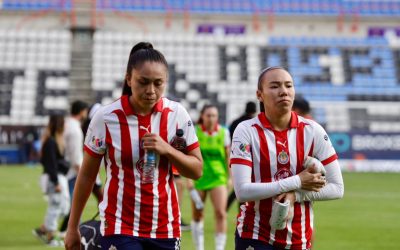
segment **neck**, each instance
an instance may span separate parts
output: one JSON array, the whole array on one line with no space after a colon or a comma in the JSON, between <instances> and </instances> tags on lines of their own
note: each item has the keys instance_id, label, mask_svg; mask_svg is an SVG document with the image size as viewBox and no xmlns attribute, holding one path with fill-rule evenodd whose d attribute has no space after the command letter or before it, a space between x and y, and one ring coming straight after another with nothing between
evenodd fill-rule
<instances>
[{"instance_id":1,"label":"neck","mask_svg":"<svg viewBox=\"0 0 400 250\"><path fill-rule=\"evenodd\" d=\"M153 108L153 107L142 106L135 102L135 101L131 95L129 98L129 102L133 109L136 114L143 116L145 116L151 113Z\"/></svg>"},{"instance_id":2,"label":"neck","mask_svg":"<svg viewBox=\"0 0 400 250\"><path fill-rule=\"evenodd\" d=\"M76 120L79 121L81 120L79 115L73 115L70 117Z\"/></svg>"},{"instance_id":3,"label":"neck","mask_svg":"<svg viewBox=\"0 0 400 250\"><path fill-rule=\"evenodd\" d=\"M212 125L205 126L203 127L207 130L205 131L212 132L213 132L216 125L214 124L210 124Z\"/></svg>"},{"instance_id":4,"label":"neck","mask_svg":"<svg viewBox=\"0 0 400 250\"><path fill-rule=\"evenodd\" d=\"M267 118L271 124L274 130L281 131L282 131L289 128L291 117L291 112L289 112L282 114L277 115L275 114L268 114L266 111L265 114Z\"/></svg>"}]
</instances>

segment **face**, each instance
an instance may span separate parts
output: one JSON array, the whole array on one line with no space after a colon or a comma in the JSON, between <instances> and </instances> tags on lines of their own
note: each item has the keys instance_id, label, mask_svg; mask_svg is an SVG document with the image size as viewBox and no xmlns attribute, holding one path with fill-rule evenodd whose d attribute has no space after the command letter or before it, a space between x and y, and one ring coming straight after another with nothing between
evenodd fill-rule
<instances>
[{"instance_id":1,"label":"face","mask_svg":"<svg viewBox=\"0 0 400 250\"><path fill-rule=\"evenodd\" d=\"M263 102L264 106L266 112L270 112L272 114L283 114L290 113L292 107L295 94L294 86L292 78L288 72L282 69L274 69L266 73L265 73L261 80L261 89L257 90L257 97L259 101Z\"/></svg>"},{"instance_id":2,"label":"face","mask_svg":"<svg viewBox=\"0 0 400 250\"><path fill-rule=\"evenodd\" d=\"M202 117L203 121L203 125L207 128L212 129L218 122L218 111L216 107L209 107L211 108L208 108L203 112Z\"/></svg>"},{"instance_id":3,"label":"face","mask_svg":"<svg viewBox=\"0 0 400 250\"><path fill-rule=\"evenodd\" d=\"M137 68L133 68L131 74L126 76L127 82L132 91L131 101L135 110L139 111L148 111L152 109L154 105L158 102L164 93L166 87L167 79L167 69L164 64L157 62L145 61L141 66Z\"/></svg>"},{"instance_id":4,"label":"face","mask_svg":"<svg viewBox=\"0 0 400 250\"><path fill-rule=\"evenodd\" d=\"M88 116L88 109L85 109L81 111L80 116L80 122L82 122L86 120Z\"/></svg>"}]
</instances>

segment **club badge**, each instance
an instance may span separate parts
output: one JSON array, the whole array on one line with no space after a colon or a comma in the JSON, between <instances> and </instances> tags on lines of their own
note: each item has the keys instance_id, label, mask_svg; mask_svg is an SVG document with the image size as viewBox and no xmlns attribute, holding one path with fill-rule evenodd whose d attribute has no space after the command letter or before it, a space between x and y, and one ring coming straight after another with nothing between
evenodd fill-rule
<instances>
[{"instance_id":1,"label":"club badge","mask_svg":"<svg viewBox=\"0 0 400 250\"><path fill-rule=\"evenodd\" d=\"M284 151L281 151L278 155L278 162L283 165L288 163L289 159L289 158L288 154Z\"/></svg>"}]
</instances>

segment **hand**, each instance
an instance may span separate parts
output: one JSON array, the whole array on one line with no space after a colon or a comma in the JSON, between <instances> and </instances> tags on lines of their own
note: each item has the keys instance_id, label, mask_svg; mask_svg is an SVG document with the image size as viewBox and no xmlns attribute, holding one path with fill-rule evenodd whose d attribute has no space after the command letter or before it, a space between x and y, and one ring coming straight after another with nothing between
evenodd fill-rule
<instances>
[{"instance_id":1,"label":"hand","mask_svg":"<svg viewBox=\"0 0 400 250\"><path fill-rule=\"evenodd\" d=\"M228 191L232 189L233 185L232 178L229 178L227 182L227 189Z\"/></svg>"},{"instance_id":2,"label":"hand","mask_svg":"<svg viewBox=\"0 0 400 250\"><path fill-rule=\"evenodd\" d=\"M317 171L315 168L315 166L311 166L304 170L299 174L299 176L301 180L301 188L308 191L313 191L317 192L322 188L323 188L326 183L325 179L323 178L321 173L316 173Z\"/></svg>"},{"instance_id":3,"label":"hand","mask_svg":"<svg viewBox=\"0 0 400 250\"><path fill-rule=\"evenodd\" d=\"M61 191L61 185L59 184L58 183L55 187L55 191L56 193L60 193Z\"/></svg>"},{"instance_id":4,"label":"hand","mask_svg":"<svg viewBox=\"0 0 400 250\"><path fill-rule=\"evenodd\" d=\"M294 192L286 192L288 193L283 193L275 197L274 201L284 202L285 200L289 200L292 206L294 204L296 199L295 194Z\"/></svg>"},{"instance_id":5,"label":"hand","mask_svg":"<svg viewBox=\"0 0 400 250\"><path fill-rule=\"evenodd\" d=\"M153 150L160 155L164 155L167 154L168 150L171 148L173 148L170 144L165 141L157 134L151 133L146 133L142 138L143 147L144 149Z\"/></svg>"},{"instance_id":6,"label":"hand","mask_svg":"<svg viewBox=\"0 0 400 250\"><path fill-rule=\"evenodd\" d=\"M188 178L186 178L186 186L188 190L192 190L190 189L194 188L194 185L192 180Z\"/></svg>"},{"instance_id":7,"label":"hand","mask_svg":"<svg viewBox=\"0 0 400 250\"><path fill-rule=\"evenodd\" d=\"M80 243L81 236L78 229L72 229L68 228L66 235L64 239L65 249L68 250L80 250L80 246L81 242Z\"/></svg>"},{"instance_id":8,"label":"hand","mask_svg":"<svg viewBox=\"0 0 400 250\"><path fill-rule=\"evenodd\" d=\"M291 192L283 193L275 197L274 201L285 202L287 200L289 200L290 204L290 208L287 218L286 216L286 220L288 220L293 217L294 211L294 204L296 200L295 194L292 190Z\"/></svg>"}]
</instances>

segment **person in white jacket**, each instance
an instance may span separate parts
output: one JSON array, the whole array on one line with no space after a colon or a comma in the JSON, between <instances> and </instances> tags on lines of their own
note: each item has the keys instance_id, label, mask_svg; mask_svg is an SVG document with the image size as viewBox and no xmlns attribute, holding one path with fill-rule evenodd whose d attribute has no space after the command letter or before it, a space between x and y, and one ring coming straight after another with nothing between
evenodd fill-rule
<instances>
[{"instance_id":1,"label":"person in white jacket","mask_svg":"<svg viewBox=\"0 0 400 250\"><path fill-rule=\"evenodd\" d=\"M71 105L70 116L66 117L65 122L64 138L65 148L65 158L70 164L70 168L66 176L68 180L68 184L70 196L72 202L72 198L75 184L78 173L83 160L83 147L84 137L82 129L82 122L87 119L88 113L88 104L82 101L76 100ZM64 232L67 228L69 217L69 215L64 218L60 228L60 232Z\"/></svg>"}]
</instances>

